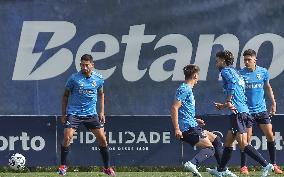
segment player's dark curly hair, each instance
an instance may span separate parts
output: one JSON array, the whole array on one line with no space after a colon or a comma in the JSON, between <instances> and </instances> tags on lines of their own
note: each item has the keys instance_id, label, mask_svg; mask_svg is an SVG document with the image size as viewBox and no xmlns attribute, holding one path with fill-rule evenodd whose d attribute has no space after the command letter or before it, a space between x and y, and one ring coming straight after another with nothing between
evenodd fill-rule
<instances>
[{"instance_id":1,"label":"player's dark curly hair","mask_svg":"<svg viewBox=\"0 0 284 177\"><path fill-rule=\"evenodd\" d=\"M243 56L249 55L250 56L256 56L256 52L252 49L248 49L244 51Z\"/></svg>"},{"instance_id":2,"label":"player's dark curly hair","mask_svg":"<svg viewBox=\"0 0 284 177\"><path fill-rule=\"evenodd\" d=\"M93 57L92 56L88 54L84 54L81 58L81 60L87 61L91 61L89 62L93 63Z\"/></svg>"},{"instance_id":3,"label":"player's dark curly hair","mask_svg":"<svg viewBox=\"0 0 284 177\"><path fill-rule=\"evenodd\" d=\"M192 79L195 73L197 73L201 70L200 69L197 65L190 64L186 66L183 68L183 70L185 78L185 80L190 79Z\"/></svg>"},{"instance_id":4,"label":"player's dark curly hair","mask_svg":"<svg viewBox=\"0 0 284 177\"><path fill-rule=\"evenodd\" d=\"M217 52L216 57L224 59L227 66L233 65L234 61L234 59L233 55L230 51L226 50L222 51Z\"/></svg>"}]
</instances>

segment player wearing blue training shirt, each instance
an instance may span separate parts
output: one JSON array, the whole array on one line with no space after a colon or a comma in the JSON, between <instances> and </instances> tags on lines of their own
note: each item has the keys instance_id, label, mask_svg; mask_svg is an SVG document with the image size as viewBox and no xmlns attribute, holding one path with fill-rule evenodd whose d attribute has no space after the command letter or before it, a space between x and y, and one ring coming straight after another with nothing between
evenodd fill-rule
<instances>
[{"instance_id":1,"label":"player wearing blue training shirt","mask_svg":"<svg viewBox=\"0 0 284 177\"><path fill-rule=\"evenodd\" d=\"M222 143L220 137L202 128L205 125L203 119L195 119L195 101L192 89L197 82L199 77L199 67L195 65L188 65L183 68L183 70L185 77L185 82L180 85L176 92L175 99L171 109L171 113L172 123L174 127L175 131L175 135L177 138L201 149L195 156L192 160L189 161L184 164L185 168L189 170L198 176L202 176L201 175L196 168L205 160L214 155L219 165L221 159L220 159L222 151Z\"/></svg>"},{"instance_id":2,"label":"player wearing blue training shirt","mask_svg":"<svg viewBox=\"0 0 284 177\"><path fill-rule=\"evenodd\" d=\"M110 167L108 146L104 130L105 117L104 112L104 96L103 85L104 81L101 75L93 71L94 65L93 59L91 55L86 54L81 57L81 64L80 62L81 70L77 73L73 74L68 80L65 87L65 90L62 101L62 116L61 120L64 125L64 136L61 148L61 164L59 168L59 175L66 175L67 167L66 160L68 154L70 150L70 144L74 133L81 123L95 135L99 145L100 151L103 161L104 167L103 172L111 176L115 176L114 170ZM96 108L97 100L97 96L101 97L100 98L100 111L98 115Z\"/></svg>"},{"instance_id":3,"label":"player wearing blue training shirt","mask_svg":"<svg viewBox=\"0 0 284 177\"><path fill-rule=\"evenodd\" d=\"M252 135L252 127L255 122L257 123L265 135L267 140L267 145L271 163L274 165L274 172L277 174L282 174L282 171L278 165L276 165L275 150L275 143L272 129L273 130L269 114L266 107L264 88L271 101L270 115L274 115L276 111L276 103L273 92L272 88L269 82L269 75L268 70L264 68L256 65L256 53L253 49L249 49L243 52L245 68L239 71L245 80L247 101L248 106L251 116L249 120L247 125L248 129L247 134L249 143ZM241 152L241 167L240 172L243 174L249 174L248 169L246 165L246 157L244 152Z\"/></svg>"},{"instance_id":4,"label":"player wearing blue training shirt","mask_svg":"<svg viewBox=\"0 0 284 177\"><path fill-rule=\"evenodd\" d=\"M267 176L269 172L273 169L273 165L268 163L256 149L252 146L248 144L247 139L247 129L246 124L249 111L246 103L245 88L245 84L243 79L239 73L232 66L234 61L234 57L230 51L224 50L226 51L221 51L216 54L216 66L220 71L223 82L223 86L224 92L226 99L225 103L215 103L216 108L220 110L225 108L229 108L232 113L230 116L230 125L225 141L223 155L220 164L217 169L207 169L210 174L217 176L231 176L235 177L236 175L232 173L225 168L229 160L230 160L233 148L233 143L235 139L238 142L240 149L250 156L253 159L260 163L263 167L262 177Z\"/></svg>"}]
</instances>

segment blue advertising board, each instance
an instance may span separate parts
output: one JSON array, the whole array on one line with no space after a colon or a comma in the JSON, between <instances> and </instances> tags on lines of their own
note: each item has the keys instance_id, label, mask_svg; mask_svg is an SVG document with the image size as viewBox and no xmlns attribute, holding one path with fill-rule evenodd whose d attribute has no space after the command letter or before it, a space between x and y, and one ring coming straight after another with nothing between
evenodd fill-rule
<instances>
[{"instance_id":1,"label":"blue advertising board","mask_svg":"<svg viewBox=\"0 0 284 177\"><path fill-rule=\"evenodd\" d=\"M146 166L155 165L175 165L181 163L181 143L175 139L174 135L171 130L171 121L170 117L162 116L111 116L106 118L107 119L106 128L106 135L108 140L110 151L112 164L116 166L138 166L142 165ZM71 153L69 159L69 163L76 165L97 165L101 164L101 159L98 145L95 141L95 137L91 132L87 131L85 127L81 126L77 132L71 148ZM63 133L62 126L59 125L58 137L58 145L62 140L62 135Z\"/></svg>"},{"instance_id":2,"label":"blue advertising board","mask_svg":"<svg viewBox=\"0 0 284 177\"><path fill-rule=\"evenodd\" d=\"M56 116L0 116L0 166L4 166L8 165L8 160L12 154L19 153L23 154L26 158L26 166L45 166L52 165L57 163L56 148L56 131L57 133L56 124Z\"/></svg>"},{"instance_id":3,"label":"blue advertising board","mask_svg":"<svg viewBox=\"0 0 284 177\"><path fill-rule=\"evenodd\" d=\"M109 144L111 159L111 165L118 166L178 166L194 157L198 150L186 143L183 143L175 138L170 116L108 116L105 126L106 134ZM60 121L60 117L50 116L0 116L0 166L7 166L9 157L14 153L22 153L27 159L27 166L57 166L60 162L60 149L63 136L63 127ZM95 136L84 127L82 125L74 136L71 146L71 151L68 157L68 164L80 166L102 165L101 158ZM283 129L284 119L283 115L277 115L272 120L275 137L277 160L279 164L284 164L283 158L284 154L283 148L284 144L283 135ZM205 129L216 132L223 140L226 133L229 118L223 115L205 115L204 118L206 124ZM255 126L251 144L267 159L269 159L267 150L266 139L258 127ZM233 165L239 165L240 159L238 147L234 143L234 150L230 164ZM205 165L216 165L214 157L205 161ZM248 158L248 164L257 165L257 163Z\"/></svg>"},{"instance_id":4,"label":"blue advertising board","mask_svg":"<svg viewBox=\"0 0 284 177\"><path fill-rule=\"evenodd\" d=\"M223 142L224 142L227 132L229 128L229 117L225 115L204 115L203 118L206 124L204 128L207 130L211 131L220 136ZM276 159L279 164L284 164L284 159L278 157L283 157L284 155L283 147L284 143L283 139L284 131L283 124L284 122L283 115L272 116L273 131L275 132L275 138L276 152L277 156ZM251 145L260 152L267 161L270 162L267 146L267 142L266 138L258 126L254 124L253 129L253 135L251 139ZM229 163L231 165L240 165L240 151L237 143L235 140L233 147L234 153L233 151L231 159ZM199 149L193 148L189 145L184 143L184 153L183 161L187 161L194 157L194 154L198 152ZM207 160L204 164L217 164L214 157ZM260 165L254 161L250 158L247 158L248 162L248 165Z\"/></svg>"}]
</instances>

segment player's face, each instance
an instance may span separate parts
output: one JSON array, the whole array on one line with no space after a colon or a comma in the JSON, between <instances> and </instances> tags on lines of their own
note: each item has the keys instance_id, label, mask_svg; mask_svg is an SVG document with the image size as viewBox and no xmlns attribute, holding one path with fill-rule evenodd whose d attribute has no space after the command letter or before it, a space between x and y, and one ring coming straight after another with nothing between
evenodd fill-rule
<instances>
[{"instance_id":1,"label":"player's face","mask_svg":"<svg viewBox=\"0 0 284 177\"><path fill-rule=\"evenodd\" d=\"M195 74L195 83L196 85L199 79L199 72L198 72L196 73Z\"/></svg>"},{"instance_id":2,"label":"player's face","mask_svg":"<svg viewBox=\"0 0 284 177\"><path fill-rule=\"evenodd\" d=\"M217 57L216 60L216 68L220 70L220 69L225 67L225 63L224 59Z\"/></svg>"},{"instance_id":3,"label":"player's face","mask_svg":"<svg viewBox=\"0 0 284 177\"><path fill-rule=\"evenodd\" d=\"M256 65L256 56L253 56L247 55L245 56L244 57L244 62L245 66L249 69L254 69Z\"/></svg>"},{"instance_id":4,"label":"player's face","mask_svg":"<svg viewBox=\"0 0 284 177\"><path fill-rule=\"evenodd\" d=\"M94 63L93 63L89 61L87 61L81 60L80 67L81 65L81 72L84 74L90 74L92 71L94 67Z\"/></svg>"}]
</instances>

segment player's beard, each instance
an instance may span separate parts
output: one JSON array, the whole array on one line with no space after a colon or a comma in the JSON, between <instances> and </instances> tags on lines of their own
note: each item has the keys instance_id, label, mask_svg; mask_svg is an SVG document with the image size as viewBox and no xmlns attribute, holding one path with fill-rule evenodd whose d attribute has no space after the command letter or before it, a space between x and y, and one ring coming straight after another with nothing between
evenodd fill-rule
<instances>
[{"instance_id":1,"label":"player's beard","mask_svg":"<svg viewBox=\"0 0 284 177\"><path fill-rule=\"evenodd\" d=\"M82 74L83 74L87 76L91 75L92 70L90 69L83 69L81 70Z\"/></svg>"}]
</instances>

